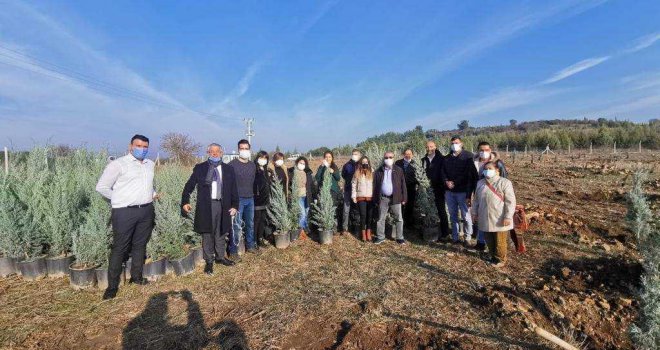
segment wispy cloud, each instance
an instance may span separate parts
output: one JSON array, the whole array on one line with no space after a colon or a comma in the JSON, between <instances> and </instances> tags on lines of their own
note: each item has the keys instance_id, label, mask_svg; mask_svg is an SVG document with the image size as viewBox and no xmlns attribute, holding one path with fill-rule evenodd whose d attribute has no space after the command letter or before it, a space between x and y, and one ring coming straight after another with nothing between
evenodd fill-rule
<instances>
[{"instance_id":1,"label":"wispy cloud","mask_svg":"<svg viewBox=\"0 0 660 350\"><path fill-rule=\"evenodd\" d=\"M602 56L604 57L589 58L576 63L563 69L559 71L549 78L540 83L542 84L549 84L554 83L567 78L578 73L588 69L596 66L610 59L612 56Z\"/></svg>"},{"instance_id":2,"label":"wispy cloud","mask_svg":"<svg viewBox=\"0 0 660 350\"><path fill-rule=\"evenodd\" d=\"M651 46L655 44L660 38L660 32L657 32L650 34L636 40L632 47L624 51L624 53L633 53L642 50Z\"/></svg>"}]
</instances>

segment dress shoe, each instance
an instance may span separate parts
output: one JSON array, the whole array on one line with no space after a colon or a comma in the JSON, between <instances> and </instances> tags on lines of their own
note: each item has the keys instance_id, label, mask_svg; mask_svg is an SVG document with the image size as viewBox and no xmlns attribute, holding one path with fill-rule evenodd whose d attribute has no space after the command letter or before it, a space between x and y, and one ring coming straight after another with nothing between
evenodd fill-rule
<instances>
[{"instance_id":1,"label":"dress shoe","mask_svg":"<svg viewBox=\"0 0 660 350\"><path fill-rule=\"evenodd\" d=\"M130 278L129 280L129 284L146 285L149 283L147 279L143 278L138 279Z\"/></svg>"},{"instance_id":2,"label":"dress shoe","mask_svg":"<svg viewBox=\"0 0 660 350\"><path fill-rule=\"evenodd\" d=\"M224 258L222 259L216 260L216 263L226 266L233 266L237 263L236 262L229 259Z\"/></svg>"},{"instance_id":3,"label":"dress shoe","mask_svg":"<svg viewBox=\"0 0 660 350\"><path fill-rule=\"evenodd\" d=\"M208 275L213 275L213 263L211 262L207 262L205 265L204 269L204 273Z\"/></svg>"},{"instance_id":4,"label":"dress shoe","mask_svg":"<svg viewBox=\"0 0 660 350\"><path fill-rule=\"evenodd\" d=\"M105 290L105 291L102 298L104 300L109 300L115 298L119 289L115 289L117 288L111 289L109 288Z\"/></svg>"}]
</instances>

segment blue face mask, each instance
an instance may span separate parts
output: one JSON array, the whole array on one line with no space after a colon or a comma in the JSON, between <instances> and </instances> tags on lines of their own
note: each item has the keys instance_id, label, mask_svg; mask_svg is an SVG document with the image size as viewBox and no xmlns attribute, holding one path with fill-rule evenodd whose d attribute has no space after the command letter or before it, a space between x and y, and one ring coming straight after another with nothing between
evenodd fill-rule
<instances>
[{"instance_id":1,"label":"blue face mask","mask_svg":"<svg viewBox=\"0 0 660 350\"><path fill-rule=\"evenodd\" d=\"M484 176L488 179L490 179L496 176L496 171L493 169L485 169L483 172Z\"/></svg>"},{"instance_id":2,"label":"blue face mask","mask_svg":"<svg viewBox=\"0 0 660 350\"><path fill-rule=\"evenodd\" d=\"M139 160L143 160L146 156L148 152L148 148L146 148L134 147L132 150L132 154L135 158Z\"/></svg>"},{"instance_id":3,"label":"blue face mask","mask_svg":"<svg viewBox=\"0 0 660 350\"><path fill-rule=\"evenodd\" d=\"M218 163L220 162L222 158L220 157L210 157L208 158L210 162L214 163Z\"/></svg>"}]
</instances>

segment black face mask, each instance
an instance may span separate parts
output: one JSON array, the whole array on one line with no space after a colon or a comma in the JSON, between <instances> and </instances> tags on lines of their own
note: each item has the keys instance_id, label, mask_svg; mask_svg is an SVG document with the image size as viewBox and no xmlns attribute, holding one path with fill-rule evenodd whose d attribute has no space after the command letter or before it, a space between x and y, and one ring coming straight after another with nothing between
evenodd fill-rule
<instances>
[{"instance_id":1,"label":"black face mask","mask_svg":"<svg viewBox=\"0 0 660 350\"><path fill-rule=\"evenodd\" d=\"M362 168L369 168L369 164L361 164Z\"/></svg>"}]
</instances>

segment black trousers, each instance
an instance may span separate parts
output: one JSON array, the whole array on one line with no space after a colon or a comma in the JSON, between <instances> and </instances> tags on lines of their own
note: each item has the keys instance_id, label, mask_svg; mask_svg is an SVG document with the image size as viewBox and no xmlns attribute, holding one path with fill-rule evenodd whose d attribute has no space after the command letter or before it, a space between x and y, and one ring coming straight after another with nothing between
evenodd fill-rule
<instances>
[{"instance_id":1,"label":"black trousers","mask_svg":"<svg viewBox=\"0 0 660 350\"><path fill-rule=\"evenodd\" d=\"M414 209L416 197L416 186L407 186L407 194L408 199L406 203L403 207L403 212L404 224L408 227L413 227L415 222L414 215Z\"/></svg>"},{"instance_id":2,"label":"black trousers","mask_svg":"<svg viewBox=\"0 0 660 350\"><path fill-rule=\"evenodd\" d=\"M254 214L254 221L255 241L258 246L262 239L266 239L267 213L267 209L255 209Z\"/></svg>"},{"instance_id":3,"label":"black trousers","mask_svg":"<svg viewBox=\"0 0 660 350\"><path fill-rule=\"evenodd\" d=\"M360 217L360 230L364 230L371 229L373 210L373 201L359 201L357 204L359 209Z\"/></svg>"},{"instance_id":4,"label":"black trousers","mask_svg":"<svg viewBox=\"0 0 660 350\"><path fill-rule=\"evenodd\" d=\"M142 271L146 254L146 246L150 238L155 222L155 212L153 204L139 208L120 208L112 209L112 213L111 218L113 230L113 240L109 262L108 271L108 289L114 289L118 288L122 271L122 264L129 252L132 258L131 267L131 279L142 279Z\"/></svg>"},{"instance_id":5,"label":"black trousers","mask_svg":"<svg viewBox=\"0 0 660 350\"><path fill-rule=\"evenodd\" d=\"M440 221L440 229L441 237L444 237L450 234L449 223L446 207L444 192L442 189L434 188L435 202L439 217Z\"/></svg>"},{"instance_id":6,"label":"black trousers","mask_svg":"<svg viewBox=\"0 0 660 350\"><path fill-rule=\"evenodd\" d=\"M202 233L202 240L203 258L208 263L212 263L216 259L224 259L227 245L228 232L222 232L222 218L223 210L221 201L213 200L211 201L212 209L212 228L213 232L207 233Z\"/></svg>"}]
</instances>

